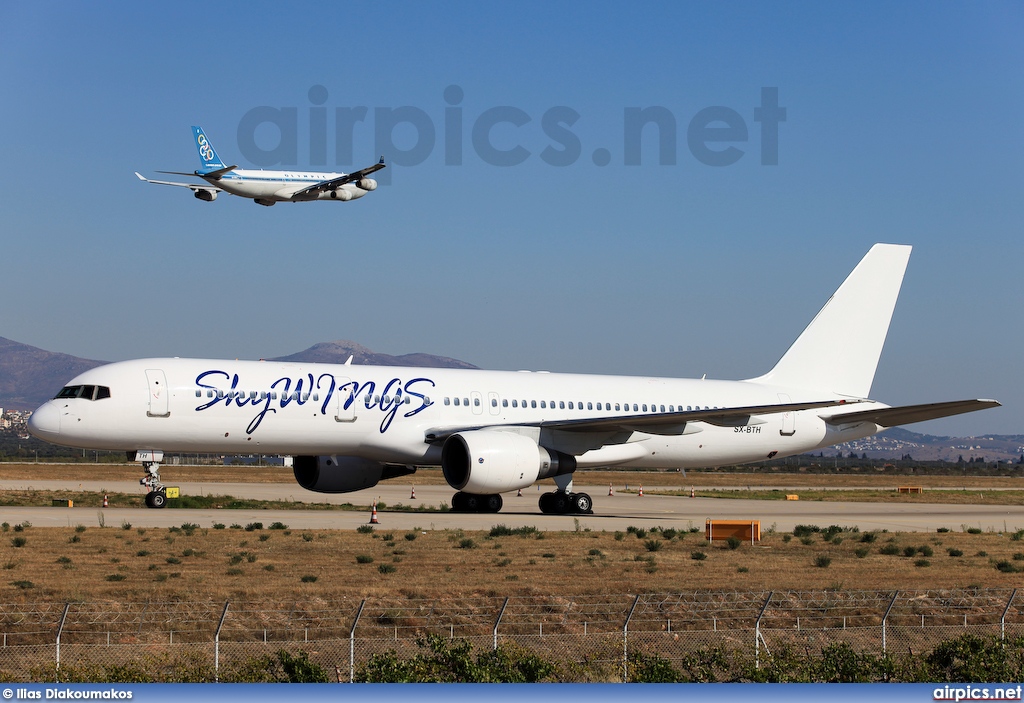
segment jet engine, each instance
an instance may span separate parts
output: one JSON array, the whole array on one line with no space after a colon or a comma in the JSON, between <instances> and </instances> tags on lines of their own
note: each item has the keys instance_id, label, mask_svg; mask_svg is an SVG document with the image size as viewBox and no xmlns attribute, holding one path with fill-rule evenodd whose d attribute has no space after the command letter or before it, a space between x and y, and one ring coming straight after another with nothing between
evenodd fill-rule
<instances>
[{"instance_id":1,"label":"jet engine","mask_svg":"<svg viewBox=\"0 0 1024 703\"><path fill-rule=\"evenodd\" d=\"M198 199L208 202L216 200L218 192L214 190L200 189L194 189L194 196Z\"/></svg>"},{"instance_id":2,"label":"jet engine","mask_svg":"<svg viewBox=\"0 0 1024 703\"><path fill-rule=\"evenodd\" d=\"M343 189L330 190L330 199L337 199L343 201L348 201L352 199L352 194L349 190Z\"/></svg>"},{"instance_id":3,"label":"jet engine","mask_svg":"<svg viewBox=\"0 0 1024 703\"><path fill-rule=\"evenodd\" d=\"M573 472L577 465L573 456L541 447L532 439L512 432L491 430L477 430L453 434L443 444L441 462L444 476L449 485L458 490L473 494L493 494L528 487L538 480Z\"/></svg>"},{"instance_id":4,"label":"jet engine","mask_svg":"<svg viewBox=\"0 0 1024 703\"><path fill-rule=\"evenodd\" d=\"M367 191L374 191L377 187L377 181L371 178L364 178L359 180L357 184L360 189Z\"/></svg>"},{"instance_id":5,"label":"jet engine","mask_svg":"<svg viewBox=\"0 0 1024 703\"><path fill-rule=\"evenodd\" d=\"M296 456L293 461L293 472L296 480L301 487L307 490L323 493L342 493L356 491L372 487L382 480L415 473L415 467L385 464L357 457L343 456Z\"/></svg>"}]
</instances>

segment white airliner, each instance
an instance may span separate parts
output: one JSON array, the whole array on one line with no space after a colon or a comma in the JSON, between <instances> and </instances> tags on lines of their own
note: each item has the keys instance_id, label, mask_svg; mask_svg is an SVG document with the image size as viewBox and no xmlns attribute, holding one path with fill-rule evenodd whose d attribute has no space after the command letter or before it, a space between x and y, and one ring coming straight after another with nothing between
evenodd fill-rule
<instances>
[{"instance_id":1,"label":"white airliner","mask_svg":"<svg viewBox=\"0 0 1024 703\"><path fill-rule=\"evenodd\" d=\"M721 466L793 455L872 435L884 428L999 406L995 400L969 400L897 407L867 399L910 253L910 246L876 244L769 373L744 381L700 380L551 373L162 358L117 362L81 373L29 418L31 434L50 442L88 449L123 450L144 466L148 505L161 508L167 499L158 472L164 452L264 453L294 456L294 477L305 490L330 493L360 490L426 466L439 466L455 493L453 510L498 512L503 494L551 477L558 490L542 495L539 508L546 513L590 513L591 496L573 491L573 471L590 467L688 468Z\"/></svg>"},{"instance_id":2,"label":"white airliner","mask_svg":"<svg viewBox=\"0 0 1024 703\"><path fill-rule=\"evenodd\" d=\"M200 126L191 126L203 168L190 173L167 171L158 172L187 176L196 176L206 181L205 185L147 179L139 173L134 174L141 180L149 183L190 188L197 199L213 202L221 192L252 199L257 203L269 207L278 202L304 202L318 200L350 201L361 197L377 188L377 182L368 176L386 166L383 156L378 163L350 174L293 171L273 171L240 169L235 166L225 166Z\"/></svg>"}]
</instances>

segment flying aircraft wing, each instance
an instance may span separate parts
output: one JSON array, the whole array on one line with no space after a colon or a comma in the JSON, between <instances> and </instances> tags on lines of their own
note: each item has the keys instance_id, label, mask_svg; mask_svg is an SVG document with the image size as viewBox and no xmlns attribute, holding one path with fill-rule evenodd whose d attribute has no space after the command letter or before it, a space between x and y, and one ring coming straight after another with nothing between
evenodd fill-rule
<instances>
[{"instance_id":1,"label":"flying aircraft wing","mask_svg":"<svg viewBox=\"0 0 1024 703\"><path fill-rule=\"evenodd\" d=\"M141 180L148 183L191 188L194 191L198 190L207 191L213 191L224 192L220 188L205 183L201 184L195 184L174 182L150 179L144 177L138 171L134 174ZM167 172L179 175L195 175L189 174L173 172Z\"/></svg>"},{"instance_id":2,"label":"flying aircraft wing","mask_svg":"<svg viewBox=\"0 0 1024 703\"><path fill-rule=\"evenodd\" d=\"M836 414L821 417L827 423L836 425L854 422L872 422L883 427L891 427L925 421L1000 406L998 401L987 399L965 400L885 408Z\"/></svg>"},{"instance_id":3,"label":"flying aircraft wing","mask_svg":"<svg viewBox=\"0 0 1024 703\"><path fill-rule=\"evenodd\" d=\"M346 174L334 179L323 181L307 187L294 193L292 197L296 197L315 192L323 192L329 190L333 190L343 185L359 181L373 173L386 167L383 155L381 156L380 161L372 166L360 170L352 173Z\"/></svg>"},{"instance_id":4,"label":"flying aircraft wing","mask_svg":"<svg viewBox=\"0 0 1024 703\"><path fill-rule=\"evenodd\" d=\"M592 432L611 433L624 431L629 432L634 431L660 435L683 435L687 422L704 422L721 427L732 427L764 423L755 416L761 415L849 405L861 401L846 399L832 399L832 400L708 409L674 412L625 415L610 417L556 420L533 423L514 423L518 427L531 427L578 432ZM425 433L425 441L432 444L442 442L451 435L460 432L482 429L485 425L438 428L432 428Z\"/></svg>"}]
</instances>

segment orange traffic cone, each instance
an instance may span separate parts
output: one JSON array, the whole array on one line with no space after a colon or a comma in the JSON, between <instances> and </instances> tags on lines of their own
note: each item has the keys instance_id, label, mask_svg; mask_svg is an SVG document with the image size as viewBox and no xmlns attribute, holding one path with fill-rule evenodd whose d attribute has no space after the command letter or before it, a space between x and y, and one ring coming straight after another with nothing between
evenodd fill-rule
<instances>
[{"instance_id":1,"label":"orange traffic cone","mask_svg":"<svg viewBox=\"0 0 1024 703\"><path fill-rule=\"evenodd\" d=\"M644 493L643 492L643 488L642 483L639 488L639 494L638 492L639 497L643 497Z\"/></svg>"},{"instance_id":2,"label":"orange traffic cone","mask_svg":"<svg viewBox=\"0 0 1024 703\"><path fill-rule=\"evenodd\" d=\"M370 519L368 524L379 524L378 515L377 517L376 501L373 505Z\"/></svg>"},{"instance_id":3,"label":"orange traffic cone","mask_svg":"<svg viewBox=\"0 0 1024 703\"><path fill-rule=\"evenodd\" d=\"M609 487L608 496L612 496L614 495L612 485L610 482Z\"/></svg>"},{"instance_id":4,"label":"orange traffic cone","mask_svg":"<svg viewBox=\"0 0 1024 703\"><path fill-rule=\"evenodd\" d=\"M102 504L102 507L107 508L108 506L108 497L105 493Z\"/></svg>"},{"instance_id":5,"label":"orange traffic cone","mask_svg":"<svg viewBox=\"0 0 1024 703\"><path fill-rule=\"evenodd\" d=\"M412 486L410 499L415 499L416 497L415 491L415 487L413 486Z\"/></svg>"},{"instance_id":6,"label":"orange traffic cone","mask_svg":"<svg viewBox=\"0 0 1024 703\"><path fill-rule=\"evenodd\" d=\"M695 491L693 486L691 486L691 488L690 497L693 498L695 497Z\"/></svg>"}]
</instances>

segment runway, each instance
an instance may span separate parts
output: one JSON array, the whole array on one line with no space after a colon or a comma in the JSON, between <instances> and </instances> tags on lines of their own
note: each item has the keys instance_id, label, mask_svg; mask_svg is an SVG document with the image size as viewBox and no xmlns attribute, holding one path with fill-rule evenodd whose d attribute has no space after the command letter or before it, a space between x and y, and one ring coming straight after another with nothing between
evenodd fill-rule
<instances>
[{"instance_id":1,"label":"runway","mask_svg":"<svg viewBox=\"0 0 1024 703\"><path fill-rule=\"evenodd\" d=\"M498 514L462 514L436 511L406 512L379 511L380 529L409 530L413 528L484 530L501 523L510 527L534 526L542 530L624 530L629 526L703 529L706 519L759 520L762 530L792 531L797 524L856 526L862 531L934 532L940 526L959 531L964 527L976 527L986 531L1024 530L1024 510L1021 506L932 504L926 503L886 504L859 502L779 501L646 495L620 493L609 497L607 486L575 486L575 490L589 493L595 502L593 515L543 515L537 506L541 492L535 485L518 497L515 492L504 494L504 508ZM96 526L102 518L107 527L118 527L125 521L136 527L167 527L189 522L205 527L262 522L265 527L278 520L293 529L353 529L368 522L369 511L318 510L314 509L280 510L178 509L54 507L4 507L3 520L15 524L26 520L37 526ZM377 498L388 506L398 505L428 508L449 505L454 491L446 486L416 486L416 499L411 499L411 484L381 484L370 490L334 495L307 492L296 484L240 483L209 483L178 483L183 495L229 495L238 498L368 506ZM60 490L138 494L141 507L144 489L132 481L36 481L0 480L0 490Z\"/></svg>"}]
</instances>

